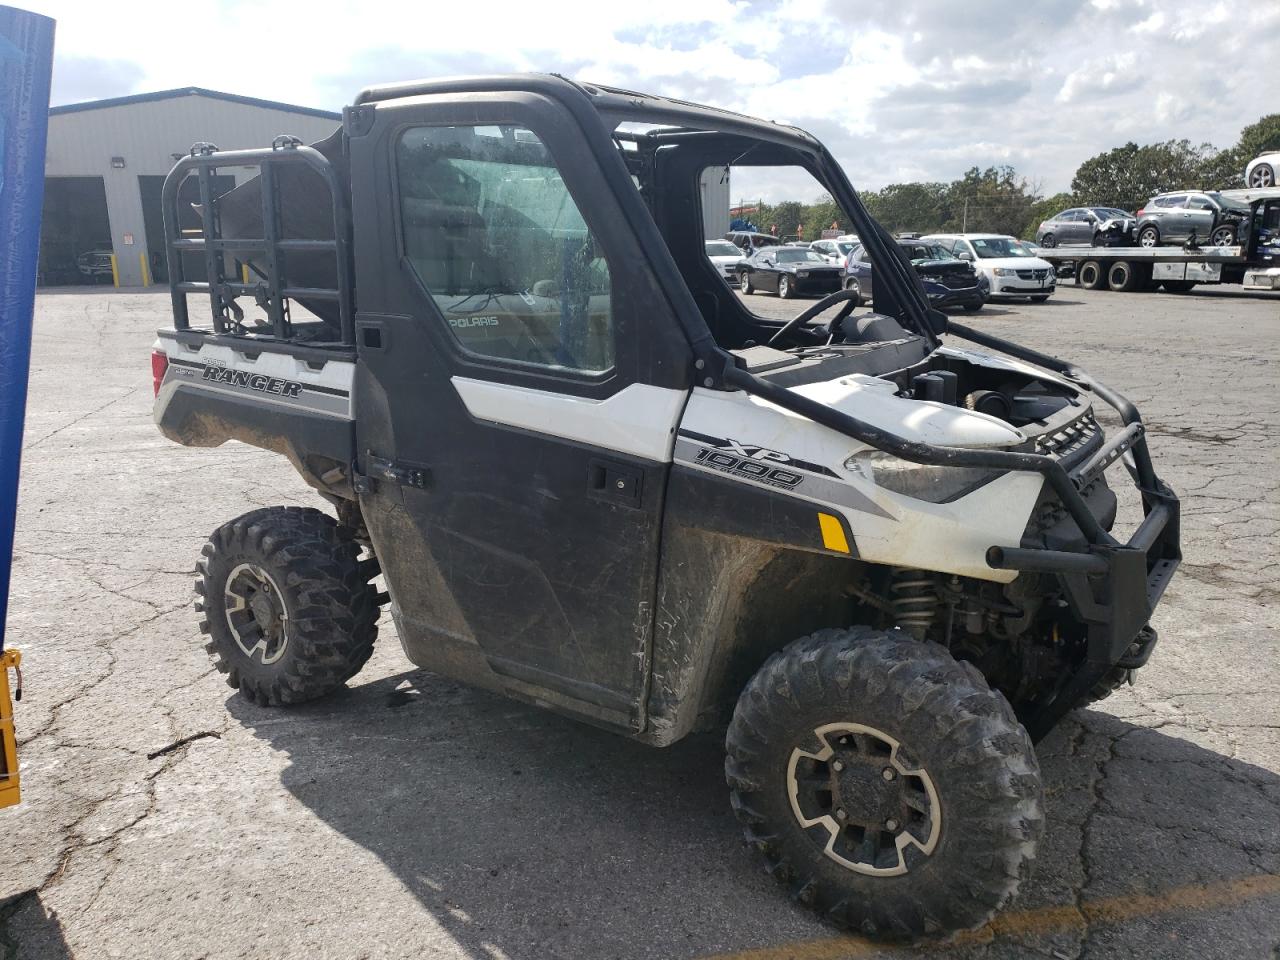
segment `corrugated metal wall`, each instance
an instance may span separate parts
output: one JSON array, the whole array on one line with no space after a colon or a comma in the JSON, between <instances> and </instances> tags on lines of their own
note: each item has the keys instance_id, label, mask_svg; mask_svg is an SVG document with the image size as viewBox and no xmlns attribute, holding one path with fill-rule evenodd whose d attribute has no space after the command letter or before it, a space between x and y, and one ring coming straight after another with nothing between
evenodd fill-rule
<instances>
[{"instance_id":1,"label":"corrugated metal wall","mask_svg":"<svg viewBox=\"0 0 1280 960\"><path fill-rule=\"evenodd\" d=\"M716 167L705 170L700 180L704 236L707 240L723 236L729 229L730 220L729 211L731 203L730 196L730 176L728 167Z\"/></svg>"},{"instance_id":2,"label":"corrugated metal wall","mask_svg":"<svg viewBox=\"0 0 1280 960\"><path fill-rule=\"evenodd\" d=\"M309 143L325 138L339 126L338 120L193 95L51 115L49 122L45 177L72 176L99 176L104 179L113 250L116 254L122 286L142 283L142 269L138 256L148 253L138 176L167 174L174 162L172 154L186 154L193 143L201 140L215 142L221 150L266 146L279 134L292 134ZM257 174L255 169L233 170L238 183ZM122 157L126 165L119 170L111 166L111 157Z\"/></svg>"}]
</instances>

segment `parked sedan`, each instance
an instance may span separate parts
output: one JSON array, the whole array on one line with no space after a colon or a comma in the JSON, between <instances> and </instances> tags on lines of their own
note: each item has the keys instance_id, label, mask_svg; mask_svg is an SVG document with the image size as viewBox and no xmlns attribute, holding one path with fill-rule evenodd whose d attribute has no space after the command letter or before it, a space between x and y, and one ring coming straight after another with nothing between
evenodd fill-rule
<instances>
[{"instance_id":1,"label":"parked sedan","mask_svg":"<svg viewBox=\"0 0 1280 960\"><path fill-rule=\"evenodd\" d=\"M1269 152L1261 155L1249 162L1245 171L1245 183L1252 188L1258 188L1273 187L1280 183L1280 152Z\"/></svg>"},{"instance_id":2,"label":"parked sedan","mask_svg":"<svg viewBox=\"0 0 1280 960\"><path fill-rule=\"evenodd\" d=\"M942 246L924 240L898 240L899 245L920 277L931 305L940 309L958 306L970 311L979 310L986 300L987 294L983 289L979 273L970 262L959 259ZM857 244L850 253L845 270L844 288L859 292L859 302L872 297L872 269L863 247Z\"/></svg>"},{"instance_id":3,"label":"parked sedan","mask_svg":"<svg viewBox=\"0 0 1280 960\"><path fill-rule=\"evenodd\" d=\"M706 255L719 274L729 280L737 280L737 266L743 258L743 252L734 244L726 240L714 240L705 242Z\"/></svg>"},{"instance_id":4,"label":"parked sedan","mask_svg":"<svg viewBox=\"0 0 1280 960\"><path fill-rule=\"evenodd\" d=\"M1239 237L1246 236L1250 212L1248 205L1229 199L1218 192L1176 192L1157 195L1138 211L1137 239L1140 246L1153 247L1169 243L1181 243L1195 237L1198 242L1214 246L1230 246L1237 243Z\"/></svg>"},{"instance_id":5,"label":"parked sedan","mask_svg":"<svg viewBox=\"0 0 1280 960\"><path fill-rule=\"evenodd\" d=\"M1115 208L1097 207L1078 207L1065 210L1041 223L1036 232L1037 245L1048 248L1067 245L1080 245L1095 246L1118 245L1131 242L1136 228L1136 219L1133 214Z\"/></svg>"},{"instance_id":6,"label":"parked sedan","mask_svg":"<svg viewBox=\"0 0 1280 960\"><path fill-rule=\"evenodd\" d=\"M740 263L737 269L741 293L748 294L763 290L773 291L785 299L800 293L825 294L839 290L841 285L841 269L830 264L821 256L806 247L783 246L761 249Z\"/></svg>"}]
</instances>

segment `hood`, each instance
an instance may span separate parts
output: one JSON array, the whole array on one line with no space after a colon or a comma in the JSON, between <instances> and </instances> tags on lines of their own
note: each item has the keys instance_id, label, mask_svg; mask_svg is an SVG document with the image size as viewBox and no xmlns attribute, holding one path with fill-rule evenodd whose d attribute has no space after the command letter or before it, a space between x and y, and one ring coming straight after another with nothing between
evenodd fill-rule
<instances>
[{"instance_id":1,"label":"hood","mask_svg":"<svg viewBox=\"0 0 1280 960\"><path fill-rule=\"evenodd\" d=\"M952 274L962 274L972 272L968 262L956 259L921 259L912 261L912 265L918 273L924 276L936 276Z\"/></svg>"},{"instance_id":2,"label":"hood","mask_svg":"<svg viewBox=\"0 0 1280 960\"><path fill-rule=\"evenodd\" d=\"M960 407L937 402L913 400L896 396L897 386L891 381L859 374L837 380L792 387L792 391L880 428L891 431L907 439L938 445L972 448L1007 448L1025 441L1023 432L996 418Z\"/></svg>"}]
</instances>

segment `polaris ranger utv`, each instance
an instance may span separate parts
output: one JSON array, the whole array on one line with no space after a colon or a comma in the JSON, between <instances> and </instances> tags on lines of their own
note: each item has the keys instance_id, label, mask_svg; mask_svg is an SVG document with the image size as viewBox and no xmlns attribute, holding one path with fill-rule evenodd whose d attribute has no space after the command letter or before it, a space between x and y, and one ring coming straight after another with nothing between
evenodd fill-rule
<instances>
[{"instance_id":1,"label":"polaris ranger utv","mask_svg":"<svg viewBox=\"0 0 1280 960\"><path fill-rule=\"evenodd\" d=\"M294 705L340 688L370 657L380 605L389 604L405 653L416 664L661 746L728 722L726 778L747 837L791 894L837 924L874 936L907 938L978 926L1010 899L1027 873L1043 826L1042 786L1033 744L1069 711L1129 680L1157 642L1148 621L1179 561L1177 498L1155 474L1137 409L1073 365L957 324L934 310L895 241L871 219L829 151L803 131L706 107L543 75L420 82L364 90L333 137L311 147L282 136L268 149L221 152L203 143L178 162L163 188L174 326L160 332L153 359L156 424L173 441L201 447L236 440L283 453L333 510L257 509L217 529L203 549L196 590L208 650L232 687L258 705ZM699 177L729 164L790 165L814 175L845 211L875 264L875 312L838 290L782 323L757 317L705 257ZM1128 472L1144 506L1125 542L1112 535L1117 501L1107 481ZM247 165L260 175L219 197L214 173ZM198 196L202 228L179 230L180 198ZM1111 405L1124 425L1105 437L1091 404ZM187 308L191 294L207 295L212 309L199 323Z\"/></svg>"}]
</instances>

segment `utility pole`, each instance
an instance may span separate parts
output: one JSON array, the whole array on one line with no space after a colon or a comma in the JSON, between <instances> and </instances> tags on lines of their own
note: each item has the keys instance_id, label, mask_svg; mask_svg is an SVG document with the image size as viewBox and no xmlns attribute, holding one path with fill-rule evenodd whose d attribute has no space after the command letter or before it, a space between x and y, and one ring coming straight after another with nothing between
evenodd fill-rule
<instances>
[{"instance_id":1,"label":"utility pole","mask_svg":"<svg viewBox=\"0 0 1280 960\"><path fill-rule=\"evenodd\" d=\"M964 205L962 219L962 233L967 233L967 220L968 200L967 196L964 201Z\"/></svg>"}]
</instances>

